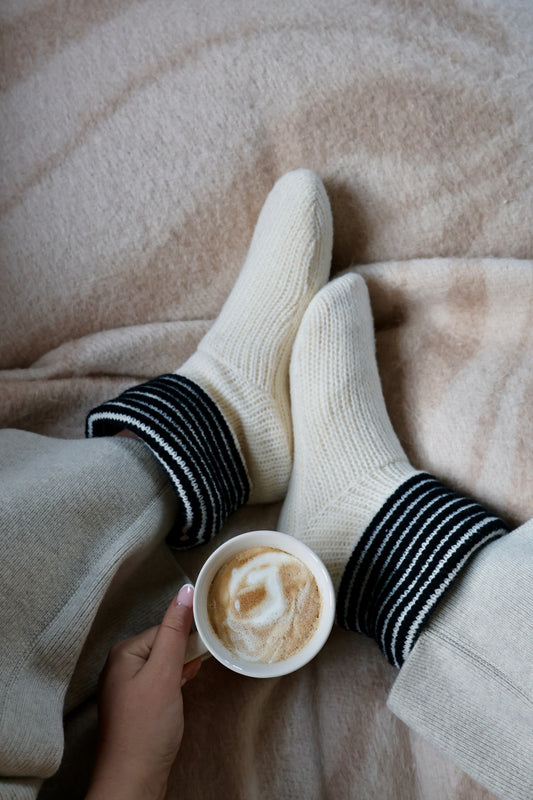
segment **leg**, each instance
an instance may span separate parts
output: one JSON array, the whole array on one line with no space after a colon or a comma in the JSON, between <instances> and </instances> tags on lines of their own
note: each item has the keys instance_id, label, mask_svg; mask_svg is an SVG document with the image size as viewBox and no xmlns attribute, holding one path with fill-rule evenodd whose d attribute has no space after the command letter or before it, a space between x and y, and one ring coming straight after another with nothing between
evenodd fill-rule
<instances>
[{"instance_id":1,"label":"leg","mask_svg":"<svg viewBox=\"0 0 533 800\"><path fill-rule=\"evenodd\" d=\"M258 501L278 497L286 488L293 455L289 405L288 362L297 326L311 298L327 279L331 257L332 227L328 198L319 179L308 170L297 170L278 181L262 210L243 271L219 318L194 355L177 373L151 381L90 413L88 435L104 436L88 441L56 441L21 432L4 431L2 449L4 517L2 587L10 587L4 601L6 646L0 665L0 769L9 777L12 797L31 796L40 779L53 773L61 759L63 699L95 615L116 572L142 553L161 543L171 528L176 541L187 545L205 541L217 532L229 514L245 502L249 494ZM149 445L129 438L106 435L128 427Z\"/></svg>"},{"instance_id":2,"label":"leg","mask_svg":"<svg viewBox=\"0 0 533 800\"><path fill-rule=\"evenodd\" d=\"M165 468L182 502L183 511L173 535L173 545L189 546L207 541L218 531L230 513L245 502L271 502L284 496L292 465L292 429L290 411L288 369L291 350L301 318L314 294L323 286L329 274L332 242L332 219L326 192L320 180L309 170L297 170L282 177L273 188L260 214L246 262L235 286L216 321L191 358L177 372L135 387L90 413L88 420L88 435L108 435L126 427L145 441Z\"/></svg>"},{"instance_id":3,"label":"leg","mask_svg":"<svg viewBox=\"0 0 533 800\"><path fill-rule=\"evenodd\" d=\"M385 408L374 351L373 327L368 294L363 278L352 274L332 281L314 300L304 317L295 345L291 365L291 384L295 446L294 468L279 524L282 529L303 539L324 558L338 590L337 616L342 626L374 637L392 664L400 667L411 650L427 618L468 559L480 547L507 531L504 523L474 501L456 494L431 476L411 467L393 430Z\"/></svg>"},{"instance_id":4,"label":"leg","mask_svg":"<svg viewBox=\"0 0 533 800\"><path fill-rule=\"evenodd\" d=\"M300 537L313 547L329 568L338 591L337 618L342 627L372 635L391 663L400 668L407 659L413 668L401 672L395 695L404 717L408 719L408 691L420 697L417 714L431 686L431 673L420 668L430 640L436 653L435 637L427 638L441 617L451 621L453 601L471 570L509 541L504 523L474 501L452 492L432 477L411 467L387 417L375 359L372 320L366 286L360 276L348 275L331 282L309 305L295 343L291 365L295 459L294 468L279 524L280 529ZM506 724L520 732L525 742L528 736L524 710L521 716L508 718ZM492 632L488 615L479 633L490 650ZM429 684L413 688L414 674L419 681L423 673ZM423 629L427 636L415 647L419 658L409 659ZM462 600L454 620L456 627L463 611ZM484 606L482 594L477 609L482 616ZM482 727L491 717L477 718ZM522 765L522 781L530 767ZM475 750L475 740L465 745ZM432 708L434 721L438 702Z\"/></svg>"},{"instance_id":5,"label":"leg","mask_svg":"<svg viewBox=\"0 0 533 800\"><path fill-rule=\"evenodd\" d=\"M9 791L13 797L24 796L56 770L62 757L63 741L62 714L67 687L98 609L118 570L148 557L163 542L176 513L176 500L163 471L143 443L117 437L91 441L56 440L21 431L4 430L0 434L0 490L2 559L0 565L2 647L0 653L0 775L10 776ZM78 687L81 700L84 687Z\"/></svg>"},{"instance_id":6,"label":"leg","mask_svg":"<svg viewBox=\"0 0 533 800\"><path fill-rule=\"evenodd\" d=\"M389 697L388 704L392 711L421 735L433 743L473 777L500 797L529 800L533 795L533 521L484 548L467 566L436 611L400 672Z\"/></svg>"}]
</instances>

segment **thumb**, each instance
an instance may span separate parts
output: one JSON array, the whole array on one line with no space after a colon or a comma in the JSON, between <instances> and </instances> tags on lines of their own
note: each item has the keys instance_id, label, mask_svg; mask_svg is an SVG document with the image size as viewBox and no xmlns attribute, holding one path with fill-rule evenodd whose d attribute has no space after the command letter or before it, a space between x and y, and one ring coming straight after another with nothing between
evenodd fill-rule
<instances>
[{"instance_id":1,"label":"thumb","mask_svg":"<svg viewBox=\"0 0 533 800\"><path fill-rule=\"evenodd\" d=\"M190 583L181 588L178 594L170 604L158 629L152 647L148 663L150 669L156 671L161 678L168 676L179 686L183 667L187 642L192 623L193 615L192 607L194 589Z\"/></svg>"}]
</instances>

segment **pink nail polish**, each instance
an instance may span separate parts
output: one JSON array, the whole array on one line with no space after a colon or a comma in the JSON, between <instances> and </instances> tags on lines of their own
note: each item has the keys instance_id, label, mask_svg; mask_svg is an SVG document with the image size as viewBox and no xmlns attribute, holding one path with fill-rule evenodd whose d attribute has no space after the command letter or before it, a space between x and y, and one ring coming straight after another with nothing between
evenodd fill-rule
<instances>
[{"instance_id":1,"label":"pink nail polish","mask_svg":"<svg viewBox=\"0 0 533 800\"><path fill-rule=\"evenodd\" d=\"M194 588L192 584L186 584L180 589L176 598L176 605L181 606L192 607L193 603L193 596Z\"/></svg>"}]
</instances>

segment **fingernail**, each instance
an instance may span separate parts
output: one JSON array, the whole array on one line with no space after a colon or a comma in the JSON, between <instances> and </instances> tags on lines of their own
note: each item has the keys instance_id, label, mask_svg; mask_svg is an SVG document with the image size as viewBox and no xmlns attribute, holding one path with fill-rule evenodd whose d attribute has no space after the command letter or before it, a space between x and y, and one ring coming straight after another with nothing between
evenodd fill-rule
<instances>
[{"instance_id":1,"label":"fingernail","mask_svg":"<svg viewBox=\"0 0 533 800\"><path fill-rule=\"evenodd\" d=\"M176 605L181 606L192 607L193 603L193 596L194 588L192 584L186 584L180 589L176 598Z\"/></svg>"}]
</instances>

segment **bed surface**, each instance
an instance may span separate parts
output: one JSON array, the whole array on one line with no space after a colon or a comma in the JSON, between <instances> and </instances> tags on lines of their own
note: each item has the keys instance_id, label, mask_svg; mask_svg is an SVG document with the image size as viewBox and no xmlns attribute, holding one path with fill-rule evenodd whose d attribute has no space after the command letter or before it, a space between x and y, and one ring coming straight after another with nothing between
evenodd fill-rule
<instances>
[{"instance_id":1,"label":"bed surface","mask_svg":"<svg viewBox=\"0 0 533 800\"><path fill-rule=\"evenodd\" d=\"M179 367L211 324L240 271L260 208L275 180L291 168L310 167L324 180L332 205L335 232L332 275L355 268L368 282L374 315L379 366L392 423L413 463L486 504L514 526L532 516L533 407L532 76L533 11L527 1L418 0L298 0L294 3L224 0L220 2L8 0L0 5L4 92L1 99L0 424L61 437L82 437L86 410L136 382ZM243 678L209 660L185 692L186 735L169 784L168 798L210 798L490 800L493 796L392 715L385 702L396 674L370 640L336 629L319 657L294 675L265 681ZM63 773L44 787L42 798L82 796L94 741L95 705L91 700L77 707L95 676L77 674L68 698L67 753ZM154 552L108 601L118 603L125 633L137 629L140 605L157 621L178 575L171 554ZM279 506L255 506L238 511L215 544L242 530L275 527ZM193 578L211 545L179 557L182 568Z\"/></svg>"}]
</instances>

